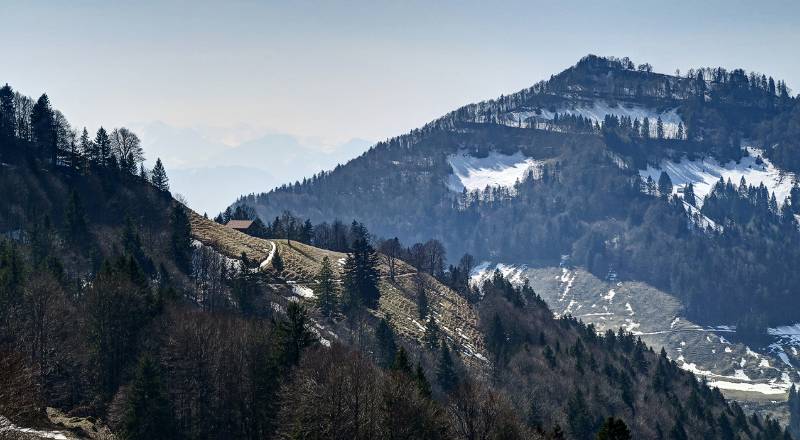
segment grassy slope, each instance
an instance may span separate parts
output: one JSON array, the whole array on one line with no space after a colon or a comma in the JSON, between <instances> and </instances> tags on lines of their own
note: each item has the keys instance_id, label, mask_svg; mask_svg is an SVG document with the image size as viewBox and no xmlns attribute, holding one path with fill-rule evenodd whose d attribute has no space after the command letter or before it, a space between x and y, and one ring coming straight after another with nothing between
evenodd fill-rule
<instances>
[{"instance_id":1,"label":"grassy slope","mask_svg":"<svg viewBox=\"0 0 800 440\"><path fill-rule=\"evenodd\" d=\"M290 285L309 287L313 288L316 282L315 277L325 256L329 258L336 277L341 281L343 265L346 254L322 249L293 241L289 243L285 240L268 240L252 237L218 224L191 211L190 217L193 238L231 258L239 258L243 251L250 258L260 262L266 259L274 242L284 262L284 270L279 273L270 265L262 269L280 284L288 283L283 295L291 295ZM462 297L427 274L420 274L425 280L430 309L441 330L464 355L465 362L474 366L485 366L485 351L483 338L478 328L478 316L476 310ZM379 269L381 273L380 287L381 293L379 309L371 312L375 317L387 317L396 333L412 341L422 341L425 323L420 319L416 302L416 269L404 262L399 261L394 282L389 277L388 266L382 261Z\"/></svg>"}]
</instances>

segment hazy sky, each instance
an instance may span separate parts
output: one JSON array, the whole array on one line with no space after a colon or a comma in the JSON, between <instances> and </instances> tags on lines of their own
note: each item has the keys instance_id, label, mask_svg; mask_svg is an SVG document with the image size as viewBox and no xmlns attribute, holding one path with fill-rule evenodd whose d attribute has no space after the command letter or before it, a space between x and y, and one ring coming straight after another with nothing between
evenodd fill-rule
<instances>
[{"instance_id":1,"label":"hazy sky","mask_svg":"<svg viewBox=\"0 0 800 440\"><path fill-rule=\"evenodd\" d=\"M677 1L585 2L527 0L496 2L397 1L327 2L299 1L222 3L180 2L2 2L0 32L0 78L30 96L46 91L74 125L113 126L161 121L175 127L201 127L226 133L234 139L266 131L288 133L333 144L356 137L377 140L406 132L461 105L516 91L567 67L588 53L631 57L636 63L647 61L662 73L706 64L757 70L785 79L792 90L800 88L798 2Z\"/></svg>"}]
</instances>

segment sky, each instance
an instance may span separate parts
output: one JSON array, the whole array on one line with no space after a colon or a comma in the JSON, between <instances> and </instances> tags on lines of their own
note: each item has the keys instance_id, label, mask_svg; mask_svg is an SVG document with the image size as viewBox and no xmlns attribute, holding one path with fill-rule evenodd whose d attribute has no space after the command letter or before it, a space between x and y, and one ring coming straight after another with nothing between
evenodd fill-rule
<instances>
[{"instance_id":1,"label":"sky","mask_svg":"<svg viewBox=\"0 0 800 440\"><path fill-rule=\"evenodd\" d=\"M800 2L686 1L513 1L495 2L455 1L324 1L266 2L140 1L0 2L3 17L0 29L0 80L33 97L45 91L74 126L143 128L158 124L178 131L191 130L219 148L231 147L269 135L290 135L311 148L332 150L357 138L374 142L407 132L462 105L514 92L565 69L587 54L627 56L637 63L650 62L656 71L669 73L699 66L741 67L785 79L792 90L800 89L799 25ZM170 146L148 138L146 131L142 137L148 155L170 155ZM206 166L184 153L185 145L172 151L181 155L179 168ZM268 168L268 145L264 156L252 161Z\"/></svg>"}]
</instances>

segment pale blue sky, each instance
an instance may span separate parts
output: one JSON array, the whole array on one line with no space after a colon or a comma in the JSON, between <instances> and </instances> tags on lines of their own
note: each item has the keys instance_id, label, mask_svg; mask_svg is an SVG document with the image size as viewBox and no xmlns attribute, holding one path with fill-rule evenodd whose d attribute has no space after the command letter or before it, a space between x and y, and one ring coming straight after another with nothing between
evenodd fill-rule
<instances>
[{"instance_id":1,"label":"pale blue sky","mask_svg":"<svg viewBox=\"0 0 800 440\"><path fill-rule=\"evenodd\" d=\"M792 89L800 88L798 2L677 1L581 2L551 1L459 2L403 1L393 2L167 2L0 2L0 78L30 96L45 91L75 125L140 125L158 121L177 127L196 127L245 139L253 133L280 132L311 139L315 144L333 145L356 137L376 140L401 134L463 104L516 91L565 68L589 53L630 57L636 62L650 61L657 71L668 72L706 64L757 70L786 80Z\"/></svg>"}]
</instances>

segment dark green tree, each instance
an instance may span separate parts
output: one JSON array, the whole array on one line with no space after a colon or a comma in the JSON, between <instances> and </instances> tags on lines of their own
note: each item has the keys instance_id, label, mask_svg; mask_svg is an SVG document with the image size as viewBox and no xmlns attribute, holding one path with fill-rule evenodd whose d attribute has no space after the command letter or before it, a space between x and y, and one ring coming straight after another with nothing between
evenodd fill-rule
<instances>
[{"instance_id":1,"label":"dark green tree","mask_svg":"<svg viewBox=\"0 0 800 440\"><path fill-rule=\"evenodd\" d=\"M421 365L422 364L417 363L414 378L416 384L419 390L421 395L425 397L430 398L432 394L430 382L428 380Z\"/></svg>"},{"instance_id":2,"label":"dark green tree","mask_svg":"<svg viewBox=\"0 0 800 440\"><path fill-rule=\"evenodd\" d=\"M412 373L411 365L405 348L401 346L397 351L395 355L394 359L391 365L391 370L401 372L406 374L410 376Z\"/></svg>"},{"instance_id":3,"label":"dark green tree","mask_svg":"<svg viewBox=\"0 0 800 440\"><path fill-rule=\"evenodd\" d=\"M6 83L0 90L0 146L5 147L0 150L1 153L6 148L10 147L15 140L16 110L14 102L14 93L11 87Z\"/></svg>"},{"instance_id":4,"label":"dark green tree","mask_svg":"<svg viewBox=\"0 0 800 440\"><path fill-rule=\"evenodd\" d=\"M348 255L344 267L343 283L347 297L347 307L350 311L361 305L371 308L377 308L380 293L378 286L379 275L378 268L378 256L366 237L359 237L352 243L352 251Z\"/></svg>"},{"instance_id":5,"label":"dark green tree","mask_svg":"<svg viewBox=\"0 0 800 440\"><path fill-rule=\"evenodd\" d=\"M659 195L663 198L668 198L672 192L673 186L672 180L666 172L662 171L659 177L658 182L658 191Z\"/></svg>"},{"instance_id":6,"label":"dark green tree","mask_svg":"<svg viewBox=\"0 0 800 440\"><path fill-rule=\"evenodd\" d=\"M86 214L76 190L72 190L69 195L65 209L64 218L64 230L67 240L74 244L83 244L88 235L88 229L87 225Z\"/></svg>"},{"instance_id":7,"label":"dark green tree","mask_svg":"<svg viewBox=\"0 0 800 440\"><path fill-rule=\"evenodd\" d=\"M98 130L95 137L94 144L95 151L97 155L94 160L94 164L100 166L109 166L112 155L111 152L111 140L106 130L101 126Z\"/></svg>"},{"instance_id":8,"label":"dark green tree","mask_svg":"<svg viewBox=\"0 0 800 440\"><path fill-rule=\"evenodd\" d=\"M697 200L696 202L696 197L694 192L694 188L692 183L690 183L685 186L684 191L684 197L683 197L685 202L693 206L696 206Z\"/></svg>"},{"instance_id":9,"label":"dark green tree","mask_svg":"<svg viewBox=\"0 0 800 440\"><path fill-rule=\"evenodd\" d=\"M306 219L302 226L300 228L297 239L302 243L311 244L314 233L313 225L311 223L310 219Z\"/></svg>"},{"instance_id":10,"label":"dark green tree","mask_svg":"<svg viewBox=\"0 0 800 440\"><path fill-rule=\"evenodd\" d=\"M439 385L445 392L449 392L455 389L458 384L459 379L455 369L455 366L448 345L443 341L441 345L436 371L436 378Z\"/></svg>"},{"instance_id":11,"label":"dark green tree","mask_svg":"<svg viewBox=\"0 0 800 440\"><path fill-rule=\"evenodd\" d=\"M377 327L375 332L375 336L377 348L376 352L377 362L381 367L386 368L391 365L397 352L397 346L394 333L386 318L382 318Z\"/></svg>"},{"instance_id":12,"label":"dark green tree","mask_svg":"<svg viewBox=\"0 0 800 440\"><path fill-rule=\"evenodd\" d=\"M101 399L110 398L119 386L124 370L134 356L135 342L142 327L147 323L149 298L149 288L146 279L133 258L122 257L113 263L104 263L87 294L84 304L92 379L96 394Z\"/></svg>"},{"instance_id":13,"label":"dark green tree","mask_svg":"<svg viewBox=\"0 0 800 440\"><path fill-rule=\"evenodd\" d=\"M322 261L320 269L317 275L317 283L314 290L317 298L317 305L322 315L329 318L335 311L337 307L337 299L335 279L329 258L325 256Z\"/></svg>"},{"instance_id":14,"label":"dark green tree","mask_svg":"<svg viewBox=\"0 0 800 440\"><path fill-rule=\"evenodd\" d=\"M574 393L569 397L567 404L567 416L569 429L573 437L579 439L590 438L593 432L592 417L582 392L576 388Z\"/></svg>"},{"instance_id":15,"label":"dark green tree","mask_svg":"<svg viewBox=\"0 0 800 440\"><path fill-rule=\"evenodd\" d=\"M279 273L283 271L284 267L284 263L282 258L277 248L276 247L271 263L274 269Z\"/></svg>"},{"instance_id":16,"label":"dark green tree","mask_svg":"<svg viewBox=\"0 0 800 440\"><path fill-rule=\"evenodd\" d=\"M433 315L429 315L429 319L426 323L423 339L424 344L430 349L433 350L437 349L439 345L439 335L440 331L439 327L435 321Z\"/></svg>"},{"instance_id":17,"label":"dark green tree","mask_svg":"<svg viewBox=\"0 0 800 440\"><path fill-rule=\"evenodd\" d=\"M253 314L255 310L255 299L259 293L258 282L255 275L251 271L245 270L241 270L232 277L231 284L231 294L235 300L240 312L246 316Z\"/></svg>"},{"instance_id":18,"label":"dark green tree","mask_svg":"<svg viewBox=\"0 0 800 440\"><path fill-rule=\"evenodd\" d=\"M500 362L503 357L508 343L505 329L498 314L495 314L489 326L486 337L486 342L488 350L494 355L494 359L496 363Z\"/></svg>"},{"instance_id":19,"label":"dark green tree","mask_svg":"<svg viewBox=\"0 0 800 440\"><path fill-rule=\"evenodd\" d=\"M796 437L800 437L800 393L797 392L796 388L793 384L789 391L789 395L787 401L789 409L790 420L789 421L789 429L792 435Z\"/></svg>"},{"instance_id":20,"label":"dark green tree","mask_svg":"<svg viewBox=\"0 0 800 440\"><path fill-rule=\"evenodd\" d=\"M172 439L176 438L177 433L171 405L165 388L162 382L161 374L157 364L147 355L143 355L139 360L127 399L123 423L124 438L131 440L145 440Z\"/></svg>"},{"instance_id":21,"label":"dark green tree","mask_svg":"<svg viewBox=\"0 0 800 440\"><path fill-rule=\"evenodd\" d=\"M422 290L418 290L416 299L419 319L424 319L428 316L429 312L429 304L427 296L425 289L420 289Z\"/></svg>"},{"instance_id":22,"label":"dark green tree","mask_svg":"<svg viewBox=\"0 0 800 440\"><path fill-rule=\"evenodd\" d=\"M189 271L191 263L191 246L192 242L191 231L191 225L185 208L180 203L175 203L172 209L170 222L171 230L171 248L172 254L178 267L187 272Z\"/></svg>"},{"instance_id":23,"label":"dark green tree","mask_svg":"<svg viewBox=\"0 0 800 440\"><path fill-rule=\"evenodd\" d=\"M297 364L304 349L313 345L317 341L314 335L308 328L309 322L305 308L297 302L289 302L286 309L287 318L279 323L276 329L277 338L278 338L281 356L281 364L285 367L290 367Z\"/></svg>"},{"instance_id":24,"label":"dark green tree","mask_svg":"<svg viewBox=\"0 0 800 440\"><path fill-rule=\"evenodd\" d=\"M169 181L164 167L159 157L152 170L151 175L151 183L160 191L165 192L169 192Z\"/></svg>"},{"instance_id":25,"label":"dark green tree","mask_svg":"<svg viewBox=\"0 0 800 440\"><path fill-rule=\"evenodd\" d=\"M612 417L608 417L604 422L597 434L596 439L599 440L632 440L632 434L623 420Z\"/></svg>"},{"instance_id":26,"label":"dark green tree","mask_svg":"<svg viewBox=\"0 0 800 440\"><path fill-rule=\"evenodd\" d=\"M52 110L48 96L43 93L32 108L30 117L33 139L35 145L39 154L53 165L57 165L58 145L57 133L53 110Z\"/></svg>"}]
</instances>

